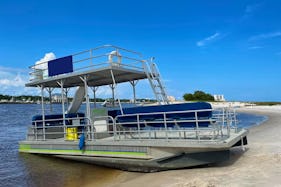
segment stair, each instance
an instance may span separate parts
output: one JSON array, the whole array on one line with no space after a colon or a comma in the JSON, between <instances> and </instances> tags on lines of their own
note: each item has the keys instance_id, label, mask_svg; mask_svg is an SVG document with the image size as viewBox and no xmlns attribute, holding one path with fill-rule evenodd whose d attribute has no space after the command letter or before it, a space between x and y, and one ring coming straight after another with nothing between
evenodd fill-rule
<instances>
[{"instance_id":1,"label":"stair","mask_svg":"<svg viewBox=\"0 0 281 187\"><path fill-rule=\"evenodd\" d=\"M169 102L165 88L163 83L161 79L160 73L158 69L156 64L155 63L151 61L152 62L145 62L144 65L144 69L146 73L148 79L152 89L155 95L156 100L161 104L169 104Z\"/></svg>"}]
</instances>

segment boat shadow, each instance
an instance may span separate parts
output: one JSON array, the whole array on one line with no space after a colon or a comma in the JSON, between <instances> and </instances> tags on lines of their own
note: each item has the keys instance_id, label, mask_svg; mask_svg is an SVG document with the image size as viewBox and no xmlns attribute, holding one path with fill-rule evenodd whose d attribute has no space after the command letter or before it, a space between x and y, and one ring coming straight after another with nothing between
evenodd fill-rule
<instances>
[{"instance_id":1,"label":"boat shadow","mask_svg":"<svg viewBox=\"0 0 281 187\"><path fill-rule=\"evenodd\" d=\"M248 152L249 148L247 147L244 148L244 150L240 147L235 147L231 149L230 150L230 155L229 160L221 162L222 163L217 163L209 164L209 166L214 167L225 167L230 166L234 164L247 152Z\"/></svg>"}]
</instances>

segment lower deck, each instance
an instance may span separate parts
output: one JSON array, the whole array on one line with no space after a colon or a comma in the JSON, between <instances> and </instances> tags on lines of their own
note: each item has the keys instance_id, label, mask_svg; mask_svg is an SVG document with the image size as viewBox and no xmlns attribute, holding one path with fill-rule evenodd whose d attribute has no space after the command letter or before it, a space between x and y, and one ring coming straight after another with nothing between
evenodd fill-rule
<instances>
[{"instance_id":1,"label":"lower deck","mask_svg":"<svg viewBox=\"0 0 281 187\"><path fill-rule=\"evenodd\" d=\"M156 171L170 169L182 168L224 161L228 159L230 149L235 146L243 146L247 144L247 138L248 130L240 129L235 126L235 119L229 116L233 113L225 112L211 118L197 118L180 119L180 122L196 125L187 127L177 126L178 122L174 119L163 117L164 121L157 120L157 124L162 123L163 127L157 127L149 125L144 121L140 121L137 113L137 121L129 121L121 122L116 120L119 116L112 118L112 116L97 116L92 119L85 117L77 117L52 120L54 119L37 120L29 127L26 140L20 142L19 151L27 153L44 154L91 163L129 170L138 171ZM200 122L208 123L208 126L199 126ZM173 124L173 127L169 127L165 124ZM170 113L163 113L165 117ZM133 124L128 128L128 123ZM199 111L191 111L196 114Z\"/></svg>"},{"instance_id":2,"label":"lower deck","mask_svg":"<svg viewBox=\"0 0 281 187\"><path fill-rule=\"evenodd\" d=\"M39 154L44 154L79 161L117 168L125 170L148 172L172 169L176 169L225 161L229 159L229 150L234 146L243 146L247 144L246 136L248 132L247 130L241 130L240 132L227 138L219 140L201 138L200 140L191 138L176 137L177 132L173 132L174 135L170 134L168 139L159 137L165 137L165 132L144 132L140 134L132 134L120 135L118 140L115 140L113 136L106 137L94 140L86 140L83 148L79 147L81 143L81 139L73 140L65 140L64 138L60 138L45 140L27 140L20 142L19 152ZM153 138L149 139L149 134L153 134L160 138L157 139ZM130 139L125 136L130 136Z\"/></svg>"}]
</instances>

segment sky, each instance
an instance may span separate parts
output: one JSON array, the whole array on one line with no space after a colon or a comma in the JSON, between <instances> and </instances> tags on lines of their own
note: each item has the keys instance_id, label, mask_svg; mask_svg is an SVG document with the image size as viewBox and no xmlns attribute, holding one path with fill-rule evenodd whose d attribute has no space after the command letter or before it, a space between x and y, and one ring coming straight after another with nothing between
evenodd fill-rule
<instances>
[{"instance_id":1,"label":"sky","mask_svg":"<svg viewBox=\"0 0 281 187\"><path fill-rule=\"evenodd\" d=\"M29 81L29 67L42 58L47 54L54 54L57 58L106 44L111 44L141 52L145 58L154 57L159 68L168 94L182 100L183 93L192 93L197 90L201 90L211 94L223 94L228 101L281 101L281 1L277 0L198 0L194 1L184 0L164 1L140 0L117 0L97 1L93 0L41 1L2 0L0 6L0 94L18 95L27 94L37 95L40 90L23 86ZM152 98L153 95L146 82L140 82L137 86L137 98ZM118 97L127 98L132 97L131 87L120 84ZM110 93L107 87L101 87L98 91L98 97L110 97Z\"/></svg>"}]
</instances>

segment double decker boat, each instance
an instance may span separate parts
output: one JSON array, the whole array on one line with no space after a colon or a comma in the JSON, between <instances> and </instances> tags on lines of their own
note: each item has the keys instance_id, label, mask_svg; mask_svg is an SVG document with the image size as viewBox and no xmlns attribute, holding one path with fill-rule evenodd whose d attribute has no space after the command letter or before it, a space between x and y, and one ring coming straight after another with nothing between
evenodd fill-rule
<instances>
[{"instance_id":1,"label":"double decker boat","mask_svg":"<svg viewBox=\"0 0 281 187\"><path fill-rule=\"evenodd\" d=\"M19 142L19 152L47 155L132 171L149 172L182 168L220 162L228 160L231 148L237 146L243 146L247 144L247 138L248 130L237 127L237 123L235 111L229 108L213 109L209 103L203 102L172 104L169 101L157 67L152 58L146 61L140 53L111 45L105 45L75 54L41 63L30 67L32 79L25 85L29 87L37 87L41 89L42 114L33 116L32 120L28 128L26 139ZM137 80L147 79L156 98L158 104L150 106L123 107L119 98L115 98L115 91L119 83L129 82L132 87L134 95L134 101L136 101L136 89ZM108 85L111 89L113 105L117 104L118 108L91 108L89 94L90 87L93 92L95 101L97 88ZM44 96L46 90L51 98L53 89L61 89L61 114L46 114ZM67 92L72 88L76 89L72 102L66 107ZM84 100L86 106L85 113L78 112Z\"/></svg>"}]
</instances>

